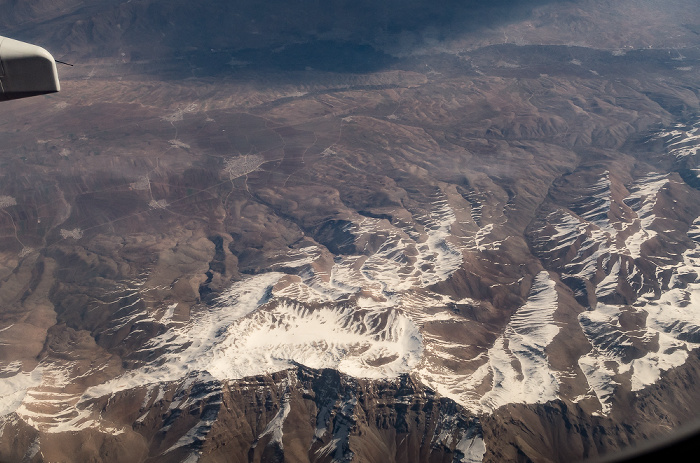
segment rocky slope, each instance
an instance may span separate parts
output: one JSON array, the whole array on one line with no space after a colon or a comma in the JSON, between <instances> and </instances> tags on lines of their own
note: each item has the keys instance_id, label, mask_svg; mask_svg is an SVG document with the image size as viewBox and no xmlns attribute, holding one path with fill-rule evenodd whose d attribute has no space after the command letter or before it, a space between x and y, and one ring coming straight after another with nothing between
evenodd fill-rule
<instances>
[{"instance_id":1,"label":"rocky slope","mask_svg":"<svg viewBox=\"0 0 700 463\"><path fill-rule=\"evenodd\" d=\"M524 2L501 17L480 1L414 25L415 13L430 6L421 2L394 13L355 12L387 23L364 22L356 29L320 14L302 15L288 3L271 12L211 1L196 11L178 2L5 2L7 35L56 44L56 56L78 59L74 68L61 68L61 94L4 104L0 125L0 460L15 461L449 461L564 461L605 455L672 430L698 416L697 368L700 339L700 184L698 166L700 110L695 2L589 2Z\"/></svg>"}]
</instances>

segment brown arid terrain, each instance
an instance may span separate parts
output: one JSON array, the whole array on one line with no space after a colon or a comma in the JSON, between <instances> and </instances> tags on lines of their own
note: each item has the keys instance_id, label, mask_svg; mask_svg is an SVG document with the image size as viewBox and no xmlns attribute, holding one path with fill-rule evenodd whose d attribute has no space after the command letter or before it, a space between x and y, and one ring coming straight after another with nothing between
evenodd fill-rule
<instances>
[{"instance_id":1,"label":"brown arid terrain","mask_svg":"<svg viewBox=\"0 0 700 463\"><path fill-rule=\"evenodd\" d=\"M298 2L114 0L0 0L2 35L39 44L74 67L59 66L61 93L0 104L0 461L379 462L575 461L607 455L672 432L700 416L700 3L688 0L449 2L439 8L429 2Z\"/></svg>"}]
</instances>

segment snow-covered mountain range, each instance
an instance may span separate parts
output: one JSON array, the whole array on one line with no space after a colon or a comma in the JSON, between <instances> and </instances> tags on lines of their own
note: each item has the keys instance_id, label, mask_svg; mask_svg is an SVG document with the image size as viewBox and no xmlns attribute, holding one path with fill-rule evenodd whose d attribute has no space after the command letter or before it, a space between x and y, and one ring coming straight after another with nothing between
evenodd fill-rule
<instances>
[{"instance_id":1,"label":"snow-covered mountain range","mask_svg":"<svg viewBox=\"0 0 700 463\"><path fill-rule=\"evenodd\" d=\"M185 48L169 39L172 25L189 18L216 27L176 1L166 11L143 1L93 3L88 9L67 1L60 15L34 1L31 8L12 5L13 15L26 17L25 34L66 39L59 52L82 60L62 73L63 91L51 97L6 103L0 116L0 376L0 459L15 461L450 461L567 460L601 456L680 426L697 415L700 391L693 380L700 371L700 108L696 24L665 21L698 6L679 0L664 8L638 2L540 2L482 26L436 16L424 31L408 21L403 34L373 35L368 46L338 24L300 33L290 12L288 29L254 42L270 26L245 22L222 5L220 16L241 23L239 48L216 29L203 52L199 35ZM372 69L329 67L328 47L348 58L373 60ZM154 50L138 51L129 34L153 39ZM302 56L327 57L302 67L288 63ZM618 25L612 17L625 4L631 14ZM436 36L433 28L450 26L450 33Z\"/></svg>"}]
</instances>

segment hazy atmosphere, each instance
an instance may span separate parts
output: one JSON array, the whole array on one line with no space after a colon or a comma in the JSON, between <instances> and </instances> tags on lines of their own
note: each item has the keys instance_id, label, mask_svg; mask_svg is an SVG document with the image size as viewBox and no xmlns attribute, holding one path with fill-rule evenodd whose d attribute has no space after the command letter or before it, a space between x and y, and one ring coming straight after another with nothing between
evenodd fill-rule
<instances>
[{"instance_id":1,"label":"hazy atmosphere","mask_svg":"<svg viewBox=\"0 0 700 463\"><path fill-rule=\"evenodd\" d=\"M0 35L45 47L59 61L60 93L0 103L0 461L211 462L435 462L578 461L608 456L679 429L700 415L700 40L700 4L696 1L321 1L1 0Z\"/></svg>"}]
</instances>

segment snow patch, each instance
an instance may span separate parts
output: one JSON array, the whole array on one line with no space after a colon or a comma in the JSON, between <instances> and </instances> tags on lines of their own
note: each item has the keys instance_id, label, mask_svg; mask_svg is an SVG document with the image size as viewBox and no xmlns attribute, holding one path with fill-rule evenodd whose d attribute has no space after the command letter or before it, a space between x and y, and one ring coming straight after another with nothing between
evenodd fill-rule
<instances>
[{"instance_id":1,"label":"snow patch","mask_svg":"<svg viewBox=\"0 0 700 463\"><path fill-rule=\"evenodd\" d=\"M558 297L554 281L549 276L548 272L542 271L536 277L530 292L527 303L514 314L504 332L496 341L493 347L488 351L489 367L493 376L491 391L484 395L479 404L486 410L492 410L509 403L542 403L557 398L559 384L557 373L551 370L545 350L561 329L555 324L553 316L558 306ZM514 365L514 361L520 364L518 370Z\"/></svg>"},{"instance_id":2,"label":"snow patch","mask_svg":"<svg viewBox=\"0 0 700 463\"><path fill-rule=\"evenodd\" d=\"M41 384L43 373L43 368L38 367L30 372L26 372L20 371L21 366L21 362L13 362L3 369L3 373L16 369L14 375L7 377L0 378L0 417L3 417L17 410L21 405L26 396L29 389L39 386Z\"/></svg>"},{"instance_id":3,"label":"snow patch","mask_svg":"<svg viewBox=\"0 0 700 463\"><path fill-rule=\"evenodd\" d=\"M285 394L282 400L280 409L273 419L268 424L263 432L258 436L258 440L267 435L271 435L270 443L275 443L283 450L283 429L284 423L291 409L289 392Z\"/></svg>"},{"instance_id":4,"label":"snow patch","mask_svg":"<svg viewBox=\"0 0 700 463\"><path fill-rule=\"evenodd\" d=\"M606 415L612 410L612 400L615 388L620 384L613 380L615 375L615 371L607 365L606 358L590 353L580 358L578 363L587 379L589 385L598 399L601 405L601 414Z\"/></svg>"}]
</instances>

